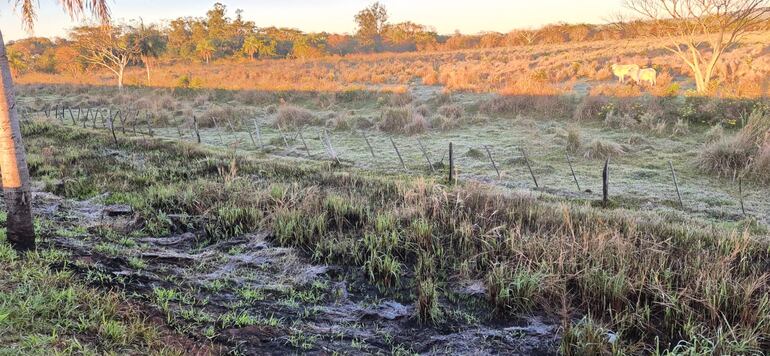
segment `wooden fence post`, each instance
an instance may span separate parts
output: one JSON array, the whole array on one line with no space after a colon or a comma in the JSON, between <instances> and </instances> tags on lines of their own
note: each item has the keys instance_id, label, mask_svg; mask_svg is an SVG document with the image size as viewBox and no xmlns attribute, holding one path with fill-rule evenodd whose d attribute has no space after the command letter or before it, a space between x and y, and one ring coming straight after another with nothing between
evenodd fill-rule
<instances>
[{"instance_id":1,"label":"wooden fence post","mask_svg":"<svg viewBox=\"0 0 770 356\"><path fill-rule=\"evenodd\" d=\"M498 179L502 178L501 177L501 174L491 154L491 152L488 145L484 145L483 147L484 147L488 155L488 157L491 163L497 174Z\"/></svg>"},{"instance_id":2,"label":"wooden fence post","mask_svg":"<svg viewBox=\"0 0 770 356\"><path fill-rule=\"evenodd\" d=\"M739 198L741 210L743 215L746 216L746 214L744 202L744 197L742 189L742 178L740 175L738 178L739 196Z\"/></svg>"},{"instance_id":3,"label":"wooden fence post","mask_svg":"<svg viewBox=\"0 0 770 356\"><path fill-rule=\"evenodd\" d=\"M290 149L290 146L286 137L279 123L278 125L277 123L277 127L280 135L284 143L287 150Z\"/></svg>"},{"instance_id":4,"label":"wooden fence post","mask_svg":"<svg viewBox=\"0 0 770 356\"><path fill-rule=\"evenodd\" d=\"M211 119L214 124L215 128L215 132L216 131L220 141L224 145L225 143L221 134L219 126L217 120L212 116L211 115Z\"/></svg>"},{"instance_id":5,"label":"wooden fence post","mask_svg":"<svg viewBox=\"0 0 770 356\"><path fill-rule=\"evenodd\" d=\"M392 137L389 137L390 141L398 157L404 171L408 171L403 160L398 148Z\"/></svg>"},{"instance_id":6,"label":"wooden fence post","mask_svg":"<svg viewBox=\"0 0 770 356\"><path fill-rule=\"evenodd\" d=\"M132 134L136 135L135 134L137 133L136 128L137 122L138 124L138 119L140 115L140 110L137 110L135 114L134 119L132 122Z\"/></svg>"},{"instance_id":7,"label":"wooden fence post","mask_svg":"<svg viewBox=\"0 0 770 356\"><path fill-rule=\"evenodd\" d=\"M109 129L110 129L114 144L115 144L117 147L118 143L114 128L114 123L112 115L108 116L109 125Z\"/></svg>"},{"instance_id":8,"label":"wooden fence post","mask_svg":"<svg viewBox=\"0 0 770 356\"><path fill-rule=\"evenodd\" d=\"M333 146L326 130L323 130L323 138L319 133L319 137L324 145L330 157L336 161L338 165L342 163L341 162Z\"/></svg>"},{"instance_id":9,"label":"wooden fence post","mask_svg":"<svg viewBox=\"0 0 770 356\"><path fill-rule=\"evenodd\" d=\"M673 165L671 161L668 161L671 172L675 188L679 203L680 209L684 209L682 198L680 192L678 185L677 178Z\"/></svg>"},{"instance_id":10,"label":"wooden fence post","mask_svg":"<svg viewBox=\"0 0 770 356\"><path fill-rule=\"evenodd\" d=\"M568 153L564 153L566 158L573 177L573 179L577 187L579 193L580 192L582 191L580 187L579 183L574 170L573 167L570 157Z\"/></svg>"},{"instance_id":11,"label":"wooden fence post","mask_svg":"<svg viewBox=\"0 0 770 356\"><path fill-rule=\"evenodd\" d=\"M303 128L300 128L298 132L298 135L304 147L308 157L312 157L312 155L309 150L308 145L307 145L302 133Z\"/></svg>"},{"instance_id":12,"label":"wooden fence post","mask_svg":"<svg viewBox=\"0 0 770 356\"><path fill-rule=\"evenodd\" d=\"M530 164L527 153L526 152L522 147L519 147L520 150L522 154L528 169L530 173L536 187L536 189L539 188L539 185Z\"/></svg>"},{"instance_id":13,"label":"wooden fence post","mask_svg":"<svg viewBox=\"0 0 770 356\"><path fill-rule=\"evenodd\" d=\"M228 118L230 117L225 116L226 121L228 124L229 129L230 127L231 133L232 133L236 132L235 131L230 119Z\"/></svg>"},{"instance_id":14,"label":"wooden fence post","mask_svg":"<svg viewBox=\"0 0 770 356\"><path fill-rule=\"evenodd\" d=\"M608 157L605 162L602 175L603 188L602 189L602 203L604 207L607 207L609 202L609 166L610 158Z\"/></svg>"},{"instance_id":15,"label":"wooden fence post","mask_svg":"<svg viewBox=\"0 0 770 356\"><path fill-rule=\"evenodd\" d=\"M431 171L431 172L435 173L435 169L430 159L426 149L425 149L425 148L418 137L417 142L426 160Z\"/></svg>"},{"instance_id":16,"label":"wooden fence post","mask_svg":"<svg viewBox=\"0 0 770 356\"><path fill-rule=\"evenodd\" d=\"M449 144L449 180L449 184L454 184L454 161L453 148L453 144L451 141Z\"/></svg>"},{"instance_id":17,"label":"wooden fence post","mask_svg":"<svg viewBox=\"0 0 770 356\"><path fill-rule=\"evenodd\" d=\"M121 131L124 136L126 136L125 120L125 116L121 110L119 110L116 115L117 118L119 119L121 127Z\"/></svg>"},{"instance_id":18,"label":"wooden fence post","mask_svg":"<svg viewBox=\"0 0 770 356\"><path fill-rule=\"evenodd\" d=\"M194 114L193 116L193 120L194 126L193 126L197 140L197 143L200 144L201 142L201 138L199 130L199 128L197 119Z\"/></svg>"},{"instance_id":19,"label":"wooden fence post","mask_svg":"<svg viewBox=\"0 0 770 356\"><path fill-rule=\"evenodd\" d=\"M372 147L366 135L365 131L362 130L361 132L364 139L366 143L372 157L376 159L376 156Z\"/></svg>"}]
</instances>

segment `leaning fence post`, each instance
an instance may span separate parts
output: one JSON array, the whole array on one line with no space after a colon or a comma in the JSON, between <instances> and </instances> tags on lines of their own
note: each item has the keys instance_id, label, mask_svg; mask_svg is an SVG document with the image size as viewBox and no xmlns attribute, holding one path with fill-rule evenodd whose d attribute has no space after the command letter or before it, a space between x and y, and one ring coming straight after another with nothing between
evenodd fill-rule
<instances>
[{"instance_id":1,"label":"leaning fence post","mask_svg":"<svg viewBox=\"0 0 770 356\"><path fill-rule=\"evenodd\" d=\"M312 155L304 138L302 132L303 128L300 128L298 132L298 135L305 149L308 156L308 157L312 157Z\"/></svg>"},{"instance_id":2,"label":"leaning fence post","mask_svg":"<svg viewBox=\"0 0 770 356\"><path fill-rule=\"evenodd\" d=\"M120 111L119 110L117 115L116 113L116 117L118 117L120 121L121 129L122 134L125 136L126 134L125 119L125 115Z\"/></svg>"},{"instance_id":3,"label":"leaning fence post","mask_svg":"<svg viewBox=\"0 0 770 356\"><path fill-rule=\"evenodd\" d=\"M101 112L99 109L96 109L93 117L92 126L93 129L96 129L96 122L97 118Z\"/></svg>"},{"instance_id":4,"label":"leaning fence post","mask_svg":"<svg viewBox=\"0 0 770 356\"><path fill-rule=\"evenodd\" d=\"M212 116L211 115L211 119L214 124L215 128L215 130L219 138L220 142L224 145L225 143L221 134L217 120Z\"/></svg>"},{"instance_id":5,"label":"leaning fence post","mask_svg":"<svg viewBox=\"0 0 770 356\"><path fill-rule=\"evenodd\" d=\"M418 138L417 141L418 144L428 164L431 171L435 173L435 169L430 159L426 149Z\"/></svg>"},{"instance_id":6,"label":"leaning fence post","mask_svg":"<svg viewBox=\"0 0 770 356\"><path fill-rule=\"evenodd\" d=\"M499 170L491 154L491 152L488 145L484 145L483 147L484 147L488 155L488 157L491 163L497 174L498 179L502 178Z\"/></svg>"},{"instance_id":7,"label":"leaning fence post","mask_svg":"<svg viewBox=\"0 0 770 356\"><path fill-rule=\"evenodd\" d=\"M334 149L330 139L326 130L323 130L323 138L319 132L319 138L322 142L323 143L326 150L330 157L336 161L338 165L342 163L341 162L338 157L336 152Z\"/></svg>"},{"instance_id":8,"label":"leaning fence post","mask_svg":"<svg viewBox=\"0 0 770 356\"><path fill-rule=\"evenodd\" d=\"M673 165L671 161L668 161L671 172L675 188L679 203L681 209L684 209L682 198L680 192L678 185L677 178Z\"/></svg>"},{"instance_id":9,"label":"leaning fence post","mask_svg":"<svg viewBox=\"0 0 770 356\"><path fill-rule=\"evenodd\" d=\"M372 157L376 159L376 156L372 147L366 135L365 131L362 130L361 132L364 139L366 143Z\"/></svg>"},{"instance_id":10,"label":"leaning fence post","mask_svg":"<svg viewBox=\"0 0 770 356\"><path fill-rule=\"evenodd\" d=\"M110 116L108 116L109 127L112 135L114 144L117 146L118 144L117 138L115 133L114 126L113 118L110 114Z\"/></svg>"},{"instance_id":11,"label":"leaning fence post","mask_svg":"<svg viewBox=\"0 0 770 356\"><path fill-rule=\"evenodd\" d=\"M530 173L536 187L536 188L540 188L536 178L529 161L528 156L525 150L521 147L519 147L520 150L522 154L528 169Z\"/></svg>"},{"instance_id":12,"label":"leaning fence post","mask_svg":"<svg viewBox=\"0 0 770 356\"><path fill-rule=\"evenodd\" d=\"M256 118L253 118L253 121L255 129L255 133L257 137L257 141L259 142L260 148L264 150L264 145L262 139L260 128L259 126Z\"/></svg>"},{"instance_id":13,"label":"leaning fence post","mask_svg":"<svg viewBox=\"0 0 770 356\"><path fill-rule=\"evenodd\" d=\"M451 141L449 144L449 184L453 184L454 182L454 161L453 148L453 144Z\"/></svg>"},{"instance_id":14,"label":"leaning fence post","mask_svg":"<svg viewBox=\"0 0 770 356\"><path fill-rule=\"evenodd\" d=\"M404 171L408 171L403 160L398 148L392 137L389 137L390 141L398 157Z\"/></svg>"},{"instance_id":15,"label":"leaning fence post","mask_svg":"<svg viewBox=\"0 0 770 356\"><path fill-rule=\"evenodd\" d=\"M230 127L231 133L232 133L236 132L235 131L230 119L228 118L230 117L225 116L226 121L228 124L229 129Z\"/></svg>"},{"instance_id":16,"label":"leaning fence post","mask_svg":"<svg viewBox=\"0 0 770 356\"><path fill-rule=\"evenodd\" d=\"M140 110L137 110L135 114L134 119L132 122L132 134L134 134L135 136L136 132L137 134L136 127L140 114Z\"/></svg>"},{"instance_id":17,"label":"leaning fence post","mask_svg":"<svg viewBox=\"0 0 770 356\"><path fill-rule=\"evenodd\" d=\"M194 126L193 126L196 136L198 145L199 144L201 143L201 138L199 130L199 128L197 119L194 114L192 117Z\"/></svg>"},{"instance_id":18,"label":"leaning fence post","mask_svg":"<svg viewBox=\"0 0 770 356\"><path fill-rule=\"evenodd\" d=\"M286 149L290 149L290 147L287 139L280 125L281 124L277 124L277 127L280 135L285 145Z\"/></svg>"},{"instance_id":19,"label":"leaning fence post","mask_svg":"<svg viewBox=\"0 0 770 356\"><path fill-rule=\"evenodd\" d=\"M568 153L565 153L565 156L572 174L573 178L578 190L578 192L582 191L580 187L579 183L574 170L573 167L570 157Z\"/></svg>"},{"instance_id":20,"label":"leaning fence post","mask_svg":"<svg viewBox=\"0 0 770 356\"><path fill-rule=\"evenodd\" d=\"M252 132L248 129L246 130L250 138L250 140L256 149L257 148L258 148L257 144L255 140Z\"/></svg>"},{"instance_id":21,"label":"leaning fence post","mask_svg":"<svg viewBox=\"0 0 770 356\"><path fill-rule=\"evenodd\" d=\"M602 203L604 207L607 207L609 200L609 166L610 158L608 157L605 162L602 175L603 186L602 191L603 194Z\"/></svg>"}]
</instances>

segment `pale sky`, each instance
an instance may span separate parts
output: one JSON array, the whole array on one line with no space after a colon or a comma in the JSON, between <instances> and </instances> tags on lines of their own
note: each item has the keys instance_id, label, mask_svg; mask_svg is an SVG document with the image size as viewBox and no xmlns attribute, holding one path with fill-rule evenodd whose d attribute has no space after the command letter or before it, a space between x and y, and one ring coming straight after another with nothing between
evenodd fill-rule
<instances>
[{"instance_id":1,"label":"pale sky","mask_svg":"<svg viewBox=\"0 0 770 356\"><path fill-rule=\"evenodd\" d=\"M623 0L379 0L389 11L391 22L411 21L435 27L440 34L450 34L457 30L467 34L489 31L507 32L513 29L534 27L561 21L571 23L605 23L607 18L623 10ZM371 4L372 0L221 0L228 8L228 14L233 17L236 9L243 9L245 19L254 21L260 27L272 26L297 28L309 32L321 32L353 33L355 29L354 16L359 10ZM146 22L156 22L184 16L203 16L216 0L109 0L114 18L126 20L142 18ZM78 24L62 12L57 0L39 0L40 9L34 35L47 37L64 36L68 29ZM15 0L0 0L0 28L6 41L30 36L23 29L18 15L11 4Z\"/></svg>"}]
</instances>

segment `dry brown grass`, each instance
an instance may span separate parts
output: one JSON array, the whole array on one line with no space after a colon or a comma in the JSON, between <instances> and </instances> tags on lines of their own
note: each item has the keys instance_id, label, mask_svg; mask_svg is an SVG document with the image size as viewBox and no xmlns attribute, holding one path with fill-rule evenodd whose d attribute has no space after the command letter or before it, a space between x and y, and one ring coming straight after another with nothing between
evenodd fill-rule
<instances>
[{"instance_id":1,"label":"dry brown grass","mask_svg":"<svg viewBox=\"0 0 770 356\"><path fill-rule=\"evenodd\" d=\"M409 135L422 133L426 131L430 128L430 123L425 117L410 106L403 106L399 107L388 107L383 110L381 118L377 125L380 130L384 132L392 133L409 134Z\"/></svg>"},{"instance_id":2,"label":"dry brown grass","mask_svg":"<svg viewBox=\"0 0 770 356\"><path fill-rule=\"evenodd\" d=\"M747 123L739 132L732 136L722 138L714 142L705 145L698 158L698 165L704 171L722 177L735 178L739 175L749 175L761 181L767 181L770 177L770 170L768 170L768 153L770 145L770 114L766 113L761 110L754 110L750 116Z\"/></svg>"},{"instance_id":3,"label":"dry brown grass","mask_svg":"<svg viewBox=\"0 0 770 356\"><path fill-rule=\"evenodd\" d=\"M581 148L582 144L582 140L580 130L578 127L572 126L567 129L566 146L568 152L573 153L577 152Z\"/></svg>"},{"instance_id":4,"label":"dry brown grass","mask_svg":"<svg viewBox=\"0 0 770 356\"><path fill-rule=\"evenodd\" d=\"M159 63L153 75L153 85L164 87L176 87L180 78L185 76L202 88L275 91L313 91L340 92L368 87L391 92L404 92L406 85L418 77L427 85L442 85L451 91L495 92L506 95L552 95L562 92L562 84L578 81L587 81L595 83L592 95L633 96L648 92L654 95L673 95L681 90L688 81L689 71L674 55L661 50L660 44L653 40L636 39L628 41L606 41L439 52L361 55L322 58L311 60L263 60L246 63L222 60L209 64ZM718 95L734 97L757 97L770 94L766 78L770 78L770 56L764 54L768 33L762 32L747 37L740 46L726 55L718 75L725 86ZM648 64L660 69L659 84L653 87L606 85L601 83L613 80L609 67L617 56L625 62ZM114 79L108 73L96 72L74 76L67 74L56 75L31 72L18 77L19 83L66 83L114 86ZM145 80L143 68L131 67L126 74L126 85L144 86ZM262 102L258 93L245 94L244 101Z\"/></svg>"},{"instance_id":5,"label":"dry brown grass","mask_svg":"<svg viewBox=\"0 0 770 356\"><path fill-rule=\"evenodd\" d=\"M283 104L278 109L274 122L277 127L301 127L309 125L317 125L321 123L320 119L312 112L306 109L288 104Z\"/></svg>"},{"instance_id":6,"label":"dry brown grass","mask_svg":"<svg viewBox=\"0 0 770 356\"><path fill-rule=\"evenodd\" d=\"M619 144L615 142L598 139L595 139L587 148L584 153L584 157L588 159L602 159L602 160L623 155L626 153L623 147Z\"/></svg>"}]
</instances>

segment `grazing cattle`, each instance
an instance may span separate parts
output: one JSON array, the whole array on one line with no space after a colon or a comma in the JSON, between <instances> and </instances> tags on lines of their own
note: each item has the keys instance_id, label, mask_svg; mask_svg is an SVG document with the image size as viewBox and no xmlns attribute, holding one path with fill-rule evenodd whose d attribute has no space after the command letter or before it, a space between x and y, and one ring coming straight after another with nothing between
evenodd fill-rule
<instances>
[{"instance_id":1,"label":"grazing cattle","mask_svg":"<svg viewBox=\"0 0 770 356\"><path fill-rule=\"evenodd\" d=\"M651 68L644 68L646 69L641 69L638 73L638 78L637 82L648 82L651 86L655 86L657 81L657 73L655 69Z\"/></svg>"},{"instance_id":2,"label":"grazing cattle","mask_svg":"<svg viewBox=\"0 0 770 356\"><path fill-rule=\"evenodd\" d=\"M625 83L625 77L628 76L635 81L638 81L639 66L635 64L622 65L620 64L613 64L611 67L613 74L618 78L620 83Z\"/></svg>"}]
</instances>

